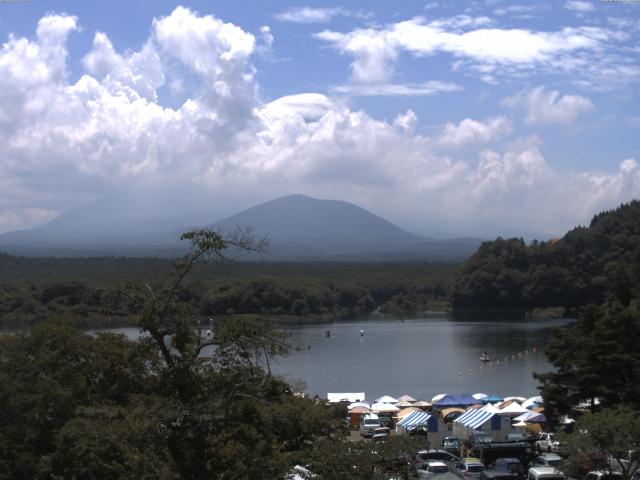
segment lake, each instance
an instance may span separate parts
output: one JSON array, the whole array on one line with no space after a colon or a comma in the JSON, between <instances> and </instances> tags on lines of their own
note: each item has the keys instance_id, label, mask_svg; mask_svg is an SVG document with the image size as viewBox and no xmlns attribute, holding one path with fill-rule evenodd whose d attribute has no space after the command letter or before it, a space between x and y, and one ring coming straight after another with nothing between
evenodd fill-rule
<instances>
[{"instance_id":1,"label":"lake","mask_svg":"<svg viewBox=\"0 0 640 480\"><path fill-rule=\"evenodd\" d=\"M536 382L531 373L548 371L552 369L543 352L553 328L567 324L568 320L467 321L442 317L406 320L388 319L341 321L329 323L288 326L293 341L301 350L278 360L273 369L290 380L303 379L308 386L307 393L325 398L328 392L365 392L368 400L387 394L397 396L407 393L415 397L429 400L438 393L484 393L504 396L513 395L532 396L538 394ZM138 337L137 329L116 329L133 339ZM479 359L481 352L487 352L493 361L484 365ZM330 330L331 336L325 337L325 330Z\"/></svg>"}]
</instances>

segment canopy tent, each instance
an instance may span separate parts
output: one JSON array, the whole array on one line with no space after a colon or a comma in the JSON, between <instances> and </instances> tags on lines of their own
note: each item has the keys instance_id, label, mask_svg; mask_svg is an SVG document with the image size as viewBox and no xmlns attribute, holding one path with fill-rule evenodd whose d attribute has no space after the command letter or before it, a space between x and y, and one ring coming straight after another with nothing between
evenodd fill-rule
<instances>
[{"instance_id":1,"label":"canopy tent","mask_svg":"<svg viewBox=\"0 0 640 480\"><path fill-rule=\"evenodd\" d=\"M503 400L503 398L495 395L491 395L489 396L484 398L481 400L485 403L491 403L502 402Z\"/></svg>"},{"instance_id":2,"label":"canopy tent","mask_svg":"<svg viewBox=\"0 0 640 480\"><path fill-rule=\"evenodd\" d=\"M371 410L376 413L395 413L400 411L400 409L394 405L387 403L378 402L371 405Z\"/></svg>"},{"instance_id":3,"label":"canopy tent","mask_svg":"<svg viewBox=\"0 0 640 480\"><path fill-rule=\"evenodd\" d=\"M350 413L355 414L363 414L368 413L371 411L370 409L363 406L356 406L350 410Z\"/></svg>"},{"instance_id":4,"label":"canopy tent","mask_svg":"<svg viewBox=\"0 0 640 480\"><path fill-rule=\"evenodd\" d=\"M498 413L501 411L497 407L489 403L482 407L483 410L488 411L494 413Z\"/></svg>"},{"instance_id":5,"label":"canopy tent","mask_svg":"<svg viewBox=\"0 0 640 480\"><path fill-rule=\"evenodd\" d=\"M404 427L405 429L410 430L420 426L424 426L428 424L429 419L431 415L425 412L421 411L416 411L405 417L399 422L398 421L398 426Z\"/></svg>"},{"instance_id":6,"label":"canopy tent","mask_svg":"<svg viewBox=\"0 0 640 480\"><path fill-rule=\"evenodd\" d=\"M400 408L412 407L414 405L413 402L403 401L401 401L395 404L395 405Z\"/></svg>"},{"instance_id":7,"label":"canopy tent","mask_svg":"<svg viewBox=\"0 0 640 480\"><path fill-rule=\"evenodd\" d=\"M465 410L461 408L453 407L451 408L447 408L442 410L441 413L443 418L445 418L453 414L457 413L461 414L465 412Z\"/></svg>"},{"instance_id":8,"label":"canopy tent","mask_svg":"<svg viewBox=\"0 0 640 480\"><path fill-rule=\"evenodd\" d=\"M481 401L489 397L489 395L482 393L476 393L472 395L474 398Z\"/></svg>"},{"instance_id":9,"label":"canopy tent","mask_svg":"<svg viewBox=\"0 0 640 480\"><path fill-rule=\"evenodd\" d=\"M469 428L470 429L476 429L497 414L495 413L481 408L479 409L470 409L462 415L455 419L454 418L454 423L457 423Z\"/></svg>"},{"instance_id":10,"label":"canopy tent","mask_svg":"<svg viewBox=\"0 0 640 480\"><path fill-rule=\"evenodd\" d=\"M417 400L411 396L407 394L405 394L401 396L398 399L399 402L414 402Z\"/></svg>"},{"instance_id":11,"label":"canopy tent","mask_svg":"<svg viewBox=\"0 0 640 480\"><path fill-rule=\"evenodd\" d=\"M527 412L522 414L514 418L513 417L513 422L525 422L529 420L528 419L536 416L540 414L530 411ZM515 423L514 424L515 427Z\"/></svg>"},{"instance_id":12,"label":"canopy tent","mask_svg":"<svg viewBox=\"0 0 640 480\"><path fill-rule=\"evenodd\" d=\"M457 395L451 395L447 394L438 400L433 402L433 406L441 407L466 406L477 404L477 400L471 395L467 394Z\"/></svg>"},{"instance_id":13,"label":"canopy tent","mask_svg":"<svg viewBox=\"0 0 640 480\"><path fill-rule=\"evenodd\" d=\"M362 401L361 402L357 402L349 404L347 408L350 410L357 407L364 407L370 410L371 406L369 403Z\"/></svg>"},{"instance_id":14,"label":"canopy tent","mask_svg":"<svg viewBox=\"0 0 640 480\"><path fill-rule=\"evenodd\" d=\"M541 396L535 396L529 398L522 403L522 407L529 409L534 408L542 404L543 404L543 400Z\"/></svg>"},{"instance_id":15,"label":"canopy tent","mask_svg":"<svg viewBox=\"0 0 640 480\"><path fill-rule=\"evenodd\" d=\"M498 414L503 415L516 416L525 413L529 412L529 410L521 406L521 405L514 401L507 406L499 410Z\"/></svg>"},{"instance_id":16,"label":"canopy tent","mask_svg":"<svg viewBox=\"0 0 640 480\"><path fill-rule=\"evenodd\" d=\"M360 392L358 393L327 393L327 399L329 403L349 402L351 403L364 401L365 397L365 392Z\"/></svg>"},{"instance_id":17,"label":"canopy tent","mask_svg":"<svg viewBox=\"0 0 640 480\"><path fill-rule=\"evenodd\" d=\"M396 417L401 419L407 416L416 411L420 412L423 411L418 408L414 407L409 407L401 410L397 413Z\"/></svg>"},{"instance_id":18,"label":"canopy tent","mask_svg":"<svg viewBox=\"0 0 640 480\"><path fill-rule=\"evenodd\" d=\"M447 395L449 395L445 393L441 393L434 396L431 400L432 402L436 402L438 401Z\"/></svg>"},{"instance_id":19,"label":"canopy tent","mask_svg":"<svg viewBox=\"0 0 640 480\"><path fill-rule=\"evenodd\" d=\"M517 396L509 396L504 398L504 401L516 401L520 403L525 402L527 399L525 397Z\"/></svg>"},{"instance_id":20,"label":"canopy tent","mask_svg":"<svg viewBox=\"0 0 640 480\"><path fill-rule=\"evenodd\" d=\"M542 413L538 413L537 415L527 420L527 423L532 424L534 423L539 424L546 424L547 422L546 416Z\"/></svg>"},{"instance_id":21,"label":"canopy tent","mask_svg":"<svg viewBox=\"0 0 640 480\"><path fill-rule=\"evenodd\" d=\"M388 395L385 395L375 400L378 403L390 403L394 404L398 402L399 400L395 398Z\"/></svg>"},{"instance_id":22,"label":"canopy tent","mask_svg":"<svg viewBox=\"0 0 640 480\"><path fill-rule=\"evenodd\" d=\"M414 408L415 407L418 407L423 408L430 407L432 404L423 400L419 400L413 403Z\"/></svg>"}]
</instances>

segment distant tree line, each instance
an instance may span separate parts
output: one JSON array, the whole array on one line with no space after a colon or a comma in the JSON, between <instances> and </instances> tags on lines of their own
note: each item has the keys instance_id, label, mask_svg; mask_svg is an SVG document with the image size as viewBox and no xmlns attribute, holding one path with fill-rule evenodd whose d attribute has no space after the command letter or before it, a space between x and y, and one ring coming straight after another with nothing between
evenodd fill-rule
<instances>
[{"instance_id":1,"label":"distant tree line","mask_svg":"<svg viewBox=\"0 0 640 480\"><path fill-rule=\"evenodd\" d=\"M430 309L441 309L447 307L447 289L455 264L424 263L418 264L390 263L386 264L348 263L240 263L232 267L203 265L195 269L193 277L180 286L180 300L191 313L204 318L232 314L251 314L303 318L349 318L370 314L375 311L403 315L417 313ZM0 326L26 328L41 321L65 314L86 327L97 326L115 326L135 323L136 310L122 297L123 286L131 282L147 281L156 277L171 264L167 259L96 258L92 259L30 258L0 255L0 268L4 272L0 282Z\"/></svg>"}]
</instances>

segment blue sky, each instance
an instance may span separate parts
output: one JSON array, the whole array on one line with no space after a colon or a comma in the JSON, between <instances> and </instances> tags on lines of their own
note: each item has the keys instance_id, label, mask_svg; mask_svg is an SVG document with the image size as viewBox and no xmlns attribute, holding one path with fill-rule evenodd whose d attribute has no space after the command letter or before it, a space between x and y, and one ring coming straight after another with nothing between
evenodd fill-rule
<instances>
[{"instance_id":1,"label":"blue sky","mask_svg":"<svg viewBox=\"0 0 640 480\"><path fill-rule=\"evenodd\" d=\"M640 98L640 3L567 0L531 3L496 0L420 2L351 2L345 5L323 2L80 2L31 2L0 2L0 137L6 148L0 154L0 232L32 226L49 220L64 211L127 186L176 184L209 190L218 210L225 213L282 195L296 193L353 201L413 231L436 235L557 235L602 210L637 197L640 190Z\"/></svg>"}]
</instances>

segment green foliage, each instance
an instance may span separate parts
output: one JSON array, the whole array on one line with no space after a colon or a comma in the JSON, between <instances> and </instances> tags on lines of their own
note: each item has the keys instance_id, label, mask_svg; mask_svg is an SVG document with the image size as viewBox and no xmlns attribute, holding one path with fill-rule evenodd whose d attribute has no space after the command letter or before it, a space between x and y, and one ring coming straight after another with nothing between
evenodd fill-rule
<instances>
[{"instance_id":1,"label":"green foliage","mask_svg":"<svg viewBox=\"0 0 640 480\"><path fill-rule=\"evenodd\" d=\"M453 308L518 308L526 310L548 307L564 307L575 310L591 302L601 303L608 293L613 293L625 306L640 295L640 201L634 201L615 210L596 214L588 228L579 227L567 233L562 239L546 242L535 241L526 246L522 239L498 239L492 242L483 243L476 253L459 269L452 284L450 297Z\"/></svg>"},{"instance_id":2,"label":"green foliage","mask_svg":"<svg viewBox=\"0 0 640 480\"><path fill-rule=\"evenodd\" d=\"M578 419L573 433L561 438L567 443L569 455L563 466L567 473L580 477L592 469L601 469L608 472L620 472L624 480L628 480L640 466L640 411L627 408L605 409L597 413L585 415Z\"/></svg>"},{"instance_id":3,"label":"green foliage","mask_svg":"<svg viewBox=\"0 0 640 480\"><path fill-rule=\"evenodd\" d=\"M640 336L640 312L636 306L625 307L617 300L612 300L600 307L592 306L588 307L577 322L563 329L559 329L550 340L546 353L555 368L554 372L536 375L541 382L541 389L545 402L545 413L552 419L561 414L569 414L572 408L582 402L586 402L595 408L595 398L604 408L623 404L640 411L640 351L637 347L637 340Z\"/></svg>"}]
</instances>

